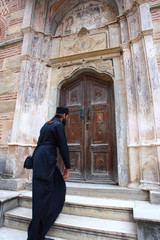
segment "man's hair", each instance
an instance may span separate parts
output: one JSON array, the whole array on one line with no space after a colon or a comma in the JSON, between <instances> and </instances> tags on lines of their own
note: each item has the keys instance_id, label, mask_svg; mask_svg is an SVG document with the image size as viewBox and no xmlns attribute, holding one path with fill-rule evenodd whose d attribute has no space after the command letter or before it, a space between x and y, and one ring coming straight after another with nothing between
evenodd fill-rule
<instances>
[{"instance_id":1,"label":"man's hair","mask_svg":"<svg viewBox=\"0 0 160 240\"><path fill-rule=\"evenodd\" d=\"M59 119L63 117L63 114L57 113L56 114L53 118L48 121L48 124L52 124L55 120L56 118L60 118ZM65 113L65 115L66 115L66 114Z\"/></svg>"}]
</instances>

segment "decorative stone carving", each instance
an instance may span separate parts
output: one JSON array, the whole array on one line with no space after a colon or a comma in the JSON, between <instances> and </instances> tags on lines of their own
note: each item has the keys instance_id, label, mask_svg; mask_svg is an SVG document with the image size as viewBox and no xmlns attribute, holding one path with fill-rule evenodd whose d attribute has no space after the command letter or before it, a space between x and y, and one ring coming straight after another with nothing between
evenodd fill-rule
<instances>
[{"instance_id":1,"label":"decorative stone carving","mask_svg":"<svg viewBox=\"0 0 160 240\"><path fill-rule=\"evenodd\" d=\"M64 56L69 55L85 52L98 50L106 48L106 35L105 33L101 33L99 34L87 36L83 36L80 38L69 38L62 41L62 45L63 53Z\"/></svg>"},{"instance_id":2,"label":"decorative stone carving","mask_svg":"<svg viewBox=\"0 0 160 240\"><path fill-rule=\"evenodd\" d=\"M101 60L103 61L99 61L95 62L96 67L98 70L99 71L103 72L107 72L111 74L112 75L114 75L113 69L113 65L112 60Z\"/></svg>"},{"instance_id":3,"label":"decorative stone carving","mask_svg":"<svg viewBox=\"0 0 160 240\"><path fill-rule=\"evenodd\" d=\"M58 75L61 80L61 78L65 78L70 75L71 75L71 73L78 67L74 66L68 66L70 67L61 68L59 71L59 75Z\"/></svg>"},{"instance_id":4,"label":"decorative stone carving","mask_svg":"<svg viewBox=\"0 0 160 240\"><path fill-rule=\"evenodd\" d=\"M98 72L102 72L112 74L110 75L114 76L114 73L112 60L108 59L110 60L102 60L89 62L81 63L80 65L80 63L76 65L68 66L63 67L59 68L58 79L62 79L67 78L73 74L76 70L79 70L85 68L91 68L97 70Z\"/></svg>"}]
</instances>

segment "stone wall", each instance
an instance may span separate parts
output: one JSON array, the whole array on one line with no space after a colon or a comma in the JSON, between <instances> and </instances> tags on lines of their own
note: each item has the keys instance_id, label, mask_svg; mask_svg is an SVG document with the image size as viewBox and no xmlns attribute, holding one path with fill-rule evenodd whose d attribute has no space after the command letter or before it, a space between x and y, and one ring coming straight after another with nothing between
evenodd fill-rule
<instances>
[{"instance_id":1,"label":"stone wall","mask_svg":"<svg viewBox=\"0 0 160 240\"><path fill-rule=\"evenodd\" d=\"M20 74L21 62L21 51L23 39L23 35L21 31L21 26L23 19L25 4L25 0L19 1L21 0L15 0L13 1L6 1L0 3L0 144L1 142L0 149L0 174L3 174L5 166L7 155L8 144L10 141L14 115L15 107L17 96L17 90L18 82Z\"/></svg>"}]
</instances>

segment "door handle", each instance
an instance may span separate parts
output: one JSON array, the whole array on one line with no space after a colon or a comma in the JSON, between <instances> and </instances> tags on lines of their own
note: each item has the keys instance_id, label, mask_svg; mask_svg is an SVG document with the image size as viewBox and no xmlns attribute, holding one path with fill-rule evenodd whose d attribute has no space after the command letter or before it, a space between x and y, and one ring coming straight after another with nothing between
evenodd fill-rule
<instances>
[{"instance_id":1,"label":"door handle","mask_svg":"<svg viewBox=\"0 0 160 240\"><path fill-rule=\"evenodd\" d=\"M88 107L87 110L87 121L90 121L91 119L91 114L90 107Z\"/></svg>"},{"instance_id":2,"label":"door handle","mask_svg":"<svg viewBox=\"0 0 160 240\"><path fill-rule=\"evenodd\" d=\"M83 105L80 109L80 119L84 120L84 107Z\"/></svg>"},{"instance_id":3,"label":"door handle","mask_svg":"<svg viewBox=\"0 0 160 240\"><path fill-rule=\"evenodd\" d=\"M88 127L91 123L91 110L89 106L87 109L87 120L86 127L88 131Z\"/></svg>"}]
</instances>

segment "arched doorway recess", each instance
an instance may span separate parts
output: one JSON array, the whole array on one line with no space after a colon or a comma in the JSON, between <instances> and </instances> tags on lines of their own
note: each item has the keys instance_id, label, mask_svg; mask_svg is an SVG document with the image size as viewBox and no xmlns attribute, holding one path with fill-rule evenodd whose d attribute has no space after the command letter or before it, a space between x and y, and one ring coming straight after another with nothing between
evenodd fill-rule
<instances>
[{"instance_id":1,"label":"arched doorway recess","mask_svg":"<svg viewBox=\"0 0 160 240\"><path fill-rule=\"evenodd\" d=\"M114 99L113 82L110 76L104 78L99 76L98 77L88 72L81 74L74 79L74 81L67 82L62 85L60 93L60 104L68 107L70 112L67 126L66 127L66 133L69 147L72 170L71 171L70 180L77 181L98 182L112 184L117 184L116 144L115 127L114 104Z\"/></svg>"}]
</instances>

